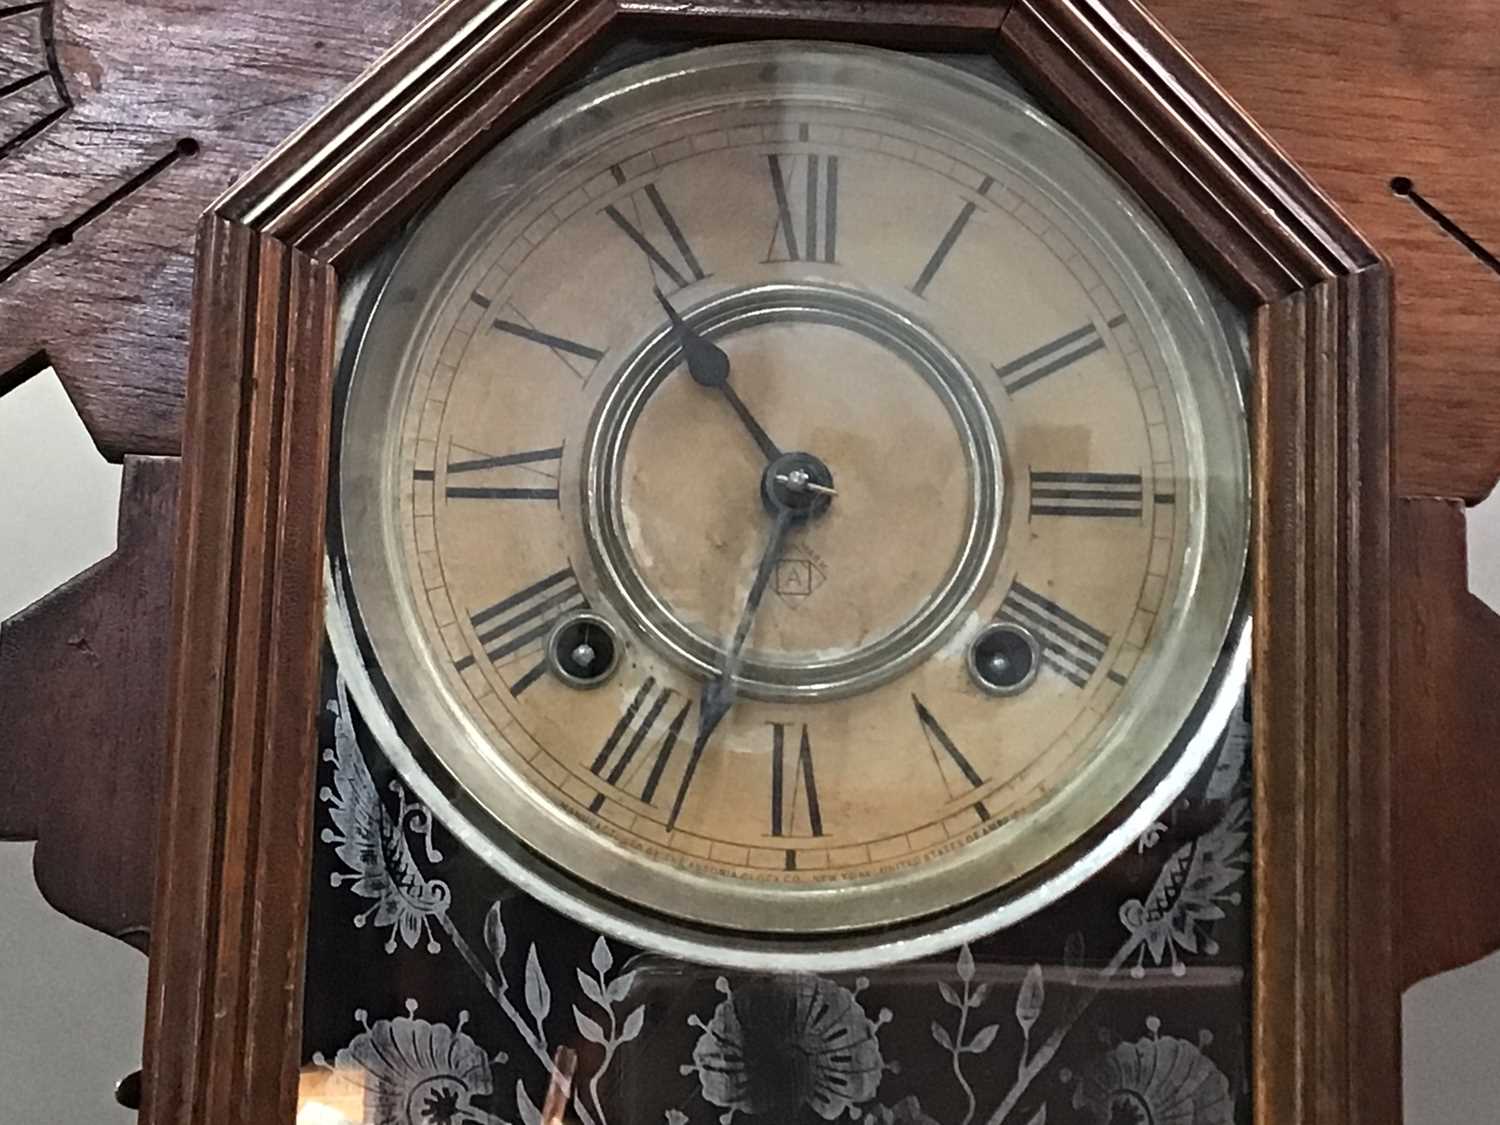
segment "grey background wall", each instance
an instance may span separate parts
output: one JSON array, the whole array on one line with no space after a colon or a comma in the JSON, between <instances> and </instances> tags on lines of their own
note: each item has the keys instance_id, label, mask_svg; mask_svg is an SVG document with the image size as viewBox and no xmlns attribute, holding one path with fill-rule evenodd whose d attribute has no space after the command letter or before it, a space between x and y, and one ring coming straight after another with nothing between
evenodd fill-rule
<instances>
[{"instance_id":1,"label":"grey background wall","mask_svg":"<svg viewBox=\"0 0 1500 1125\"><path fill-rule=\"evenodd\" d=\"M146 960L131 949L68 921L45 904L30 878L31 846L0 843L0 1125L107 1125L134 1119L112 1101L113 1082L139 1065L140 1028L145 999ZM119 470L100 461L55 376L45 372L0 401L0 621L113 550ZM1500 956L1418 986L1405 998L1406 1125L1472 1125L1500 1118L1500 965ZM1500 608L1500 505L1497 499L1470 515L1471 588Z\"/></svg>"},{"instance_id":2,"label":"grey background wall","mask_svg":"<svg viewBox=\"0 0 1500 1125\"><path fill-rule=\"evenodd\" d=\"M139 1067L141 1026L146 984L146 958L121 943L92 932L54 912L42 899L31 877L32 845L0 842L0 1122L4 1125L109 1125L134 1121L134 1115L113 1103L112 1089L118 1078ZM55 376L45 372L0 400L0 621L13 614L67 578L113 552L120 470L101 461Z\"/></svg>"}]
</instances>

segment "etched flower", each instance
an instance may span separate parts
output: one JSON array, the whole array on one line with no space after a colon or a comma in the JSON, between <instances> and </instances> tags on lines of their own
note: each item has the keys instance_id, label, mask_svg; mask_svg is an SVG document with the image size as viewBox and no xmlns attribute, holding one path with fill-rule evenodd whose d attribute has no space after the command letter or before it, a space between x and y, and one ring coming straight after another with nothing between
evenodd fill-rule
<instances>
[{"instance_id":1,"label":"etched flower","mask_svg":"<svg viewBox=\"0 0 1500 1125\"><path fill-rule=\"evenodd\" d=\"M1147 1022L1154 1034L1133 1043L1122 1043L1093 1061L1081 1074L1074 1095L1074 1105L1087 1111L1095 1125L1233 1125L1234 1102L1226 1076L1197 1046L1182 1039L1155 1034L1156 1020Z\"/></svg>"},{"instance_id":2,"label":"etched flower","mask_svg":"<svg viewBox=\"0 0 1500 1125\"><path fill-rule=\"evenodd\" d=\"M1141 977L1147 953L1158 966L1168 957L1175 976L1186 971L1177 951L1216 953L1219 947L1208 934L1208 925L1225 916L1224 904L1238 904L1241 896L1230 888L1243 878L1249 827L1248 802L1242 797L1231 802L1220 821L1204 835L1176 850L1168 859L1146 900L1132 899L1120 906L1119 918L1131 935L1126 952L1137 953L1131 976Z\"/></svg>"},{"instance_id":3,"label":"etched flower","mask_svg":"<svg viewBox=\"0 0 1500 1125\"><path fill-rule=\"evenodd\" d=\"M864 1125L940 1125L937 1121L923 1112L918 1099L915 1095L909 1095L893 1107L877 1106L864 1116Z\"/></svg>"},{"instance_id":4,"label":"etched flower","mask_svg":"<svg viewBox=\"0 0 1500 1125\"><path fill-rule=\"evenodd\" d=\"M372 920L376 928L391 927L385 951L395 952L398 939L411 949L425 936L429 953L440 949L433 930L434 920L450 906L451 895L446 882L427 878L418 865L407 837L408 830L424 838L429 859L439 859L431 844L431 815L422 805L407 805L404 788L393 785L399 804L395 817L390 816L359 749L346 690L340 679L337 702L329 706L335 717L334 747L323 752L324 759L334 765L334 786L319 791L334 826L323 831L322 841L334 845L336 854L348 870L331 875L332 886L348 885L356 895L373 900L373 905L353 919L358 927Z\"/></svg>"},{"instance_id":5,"label":"etched flower","mask_svg":"<svg viewBox=\"0 0 1500 1125\"><path fill-rule=\"evenodd\" d=\"M723 977L716 986L724 996L706 1025L695 1016L688 1021L703 1032L683 1073L697 1073L705 1100L728 1111L719 1118L727 1124L737 1112L791 1120L804 1104L829 1122L875 1097L885 1066L877 1036L880 1027L891 1019L888 1010L870 1020L854 991L812 975L756 977L733 989Z\"/></svg>"},{"instance_id":6,"label":"etched flower","mask_svg":"<svg viewBox=\"0 0 1500 1125\"><path fill-rule=\"evenodd\" d=\"M493 1085L489 1057L463 1029L468 1013L461 1013L455 1028L416 1018L416 1001L407 1001L407 1016L369 1023L363 1009L355 1014L366 1029L336 1054L333 1069L369 1092L365 1120L370 1125L504 1125L500 1119L474 1105L472 1100L492 1095Z\"/></svg>"}]
</instances>

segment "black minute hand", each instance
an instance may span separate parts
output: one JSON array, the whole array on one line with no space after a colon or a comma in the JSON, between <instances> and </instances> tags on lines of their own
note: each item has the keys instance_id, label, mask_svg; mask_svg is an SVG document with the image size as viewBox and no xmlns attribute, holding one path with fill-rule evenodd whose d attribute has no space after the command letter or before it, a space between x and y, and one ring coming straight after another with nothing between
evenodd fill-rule
<instances>
[{"instance_id":1,"label":"black minute hand","mask_svg":"<svg viewBox=\"0 0 1500 1125\"><path fill-rule=\"evenodd\" d=\"M718 675L705 683L700 695L699 724L691 751L667 824L668 830L675 826L706 744L735 701L737 693L737 677L744 647L788 533L798 514L790 509L782 507L777 514L748 595L745 606Z\"/></svg>"},{"instance_id":2,"label":"black minute hand","mask_svg":"<svg viewBox=\"0 0 1500 1125\"><path fill-rule=\"evenodd\" d=\"M775 461L783 454L750 412L729 382L730 362L725 352L693 329L684 321L658 287L653 292L669 318L684 356L691 377L701 386L721 391L768 461Z\"/></svg>"}]
</instances>

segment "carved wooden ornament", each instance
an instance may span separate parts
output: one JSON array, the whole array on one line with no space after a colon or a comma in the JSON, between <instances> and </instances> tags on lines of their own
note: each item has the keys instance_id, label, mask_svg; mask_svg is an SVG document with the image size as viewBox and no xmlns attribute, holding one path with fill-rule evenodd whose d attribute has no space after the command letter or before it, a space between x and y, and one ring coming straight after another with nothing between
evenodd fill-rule
<instances>
[{"instance_id":1,"label":"carved wooden ornament","mask_svg":"<svg viewBox=\"0 0 1500 1125\"><path fill-rule=\"evenodd\" d=\"M312 797L335 325L340 278L608 42L629 34L733 38L801 36L996 53L1144 197L1217 282L1252 312L1254 497L1256 867L1254 1039L1256 1120L1266 1125L1389 1121L1398 1102L1397 979L1392 947L1389 746L1390 277L1382 261L1340 214L1132 0L1017 0L1013 3L597 0L455 0L439 9L323 113L218 202L200 224L175 596L169 749L149 992L146 1120L156 1125L291 1122L296 1097Z\"/></svg>"}]
</instances>

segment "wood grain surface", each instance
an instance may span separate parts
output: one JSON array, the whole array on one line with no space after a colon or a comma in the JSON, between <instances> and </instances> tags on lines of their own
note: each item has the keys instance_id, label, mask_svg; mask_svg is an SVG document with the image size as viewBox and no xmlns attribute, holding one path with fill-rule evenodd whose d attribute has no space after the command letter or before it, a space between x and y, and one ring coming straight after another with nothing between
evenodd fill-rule
<instances>
[{"instance_id":1,"label":"wood grain surface","mask_svg":"<svg viewBox=\"0 0 1500 1125\"><path fill-rule=\"evenodd\" d=\"M1392 592L1399 644L1392 676L1399 689L1393 737L1400 750L1400 783L1396 792L1396 829L1403 875L1400 900L1402 973L1405 985L1468 963L1488 951L1500 949L1500 910L1495 907L1496 844L1500 839L1500 808L1495 780L1500 743L1500 618L1467 589L1463 506L1450 500L1399 500L1393 530L1395 580Z\"/></svg>"},{"instance_id":2,"label":"wood grain surface","mask_svg":"<svg viewBox=\"0 0 1500 1125\"><path fill-rule=\"evenodd\" d=\"M196 379L182 483L184 509L195 513L179 537L172 619L193 624L175 636L169 679L168 754L147 1008L144 1120L165 1125L287 1122L293 1117L300 1050L301 993L312 826L315 715L321 670L322 570L336 286L331 269L247 228L210 215L203 220L192 368Z\"/></svg>"},{"instance_id":3,"label":"wood grain surface","mask_svg":"<svg viewBox=\"0 0 1500 1125\"><path fill-rule=\"evenodd\" d=\"M160 747L165 744L165 690L170 584L161 580L171 569L176 540L177 459L130 457L124 462L117 552L0 626L0 716L5 716L4 769L0 769L0 838L37 840L33 861L37 884L49 903L66 915L144 950L149 935L156 823L159 818Z\"/></svg>"},{"instance_id":4,"label":"wood grain surface","mask_svg":"<svg viewBox=\"0 0 1500 1125\"><path fill-rule=\"evenodd\" d=\"M432 0L257 0L233 5L223 0L60 0L0 6L0 348L0 392L51 358L100 448L108 457L179 452L195 219L227 186L313 114L432 7ZM1500 32L1493 0L1239 0L1150 0L1149 7L1207 70L1353 219L1394 266L1397 308L1397 491L1405 496L1478 499L1500 473L1500 276L1390 181L1407 176L1423 199L1482 246L1500 246L1500 197L1496 194ZM1457 861L1474 849L1426 855L1410 836L1500 805L1500 786L1478 745L1454 748L1453 739L1494 733L1480 722L1451 718L1491 695L1500 664L1494 616L1462 592L1463 523L1449 515L1398 523L1395 589L1408 591L1397 626L1395 790L1413 795L1399 822L1404 867L1402 956L1408 977L1478 957L1500 942L1500 898L1474 891L1482 872ZM57 661L41 639L45 617L67 614L61 594L6 631L10 666L48 673L73 694L100 689L81 664ZM171 575L155 558L136 562L137 628L143 637L162 628L147 608L163 599ZM119 900L72 908L84 918L140 919L147 908L124 879ZM1441 637L1465 657L1461 676L1443 676L1449 658L1401 659ZM0 744L9 758L27 711L0 701ZM66 715L53 732L59 741L87 747L90 729L81 715ZM158 643L132 652L144 682L165 677ZM139 776L150 777L161 745L141 735ZM718 16L730 28L755 6L723 1ZM994 4L954 5L981 31ZM638 15L669 14L679 3L634 1Z\"/></svg>"},{"instance_id":5,"label":"wood grain surface","mask_svg":"<svg viewBox=\"0 0 1500 1125\"><path fill-rule=\"evenodd\" d=\"M430 0L261 0L239 3L222 0L57 0L37 5L0 2L0 61L0 91L15 55L21 71L45 66L50 55L68 106L30 139L6 152L5 141L41 124L58 103L49 80L0 97L0 371L0 389L50 357L95 440L111 461L129 453L174 455L179 452L195 225L210 202L271 148L299 127L433 6Z\"/></svg>"}]
</instances>

